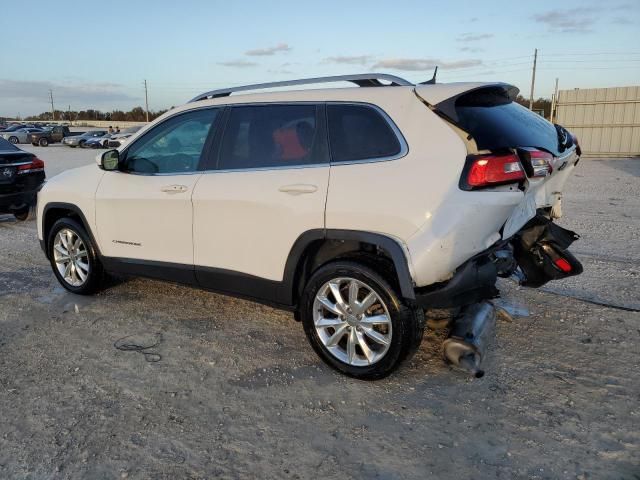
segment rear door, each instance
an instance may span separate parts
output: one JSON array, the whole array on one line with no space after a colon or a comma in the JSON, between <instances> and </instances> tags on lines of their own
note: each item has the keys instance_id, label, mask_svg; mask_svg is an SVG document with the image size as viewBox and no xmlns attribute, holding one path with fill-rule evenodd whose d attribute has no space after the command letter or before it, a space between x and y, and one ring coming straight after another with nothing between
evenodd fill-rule
<instances>
[{"instance_id":1,"label":"rear door","mask_svg":"<svg viewBox=\"0 0 640 480\"><path fill-rule=\"evenodd\" d=\"M195 185L200 177L200 162L221 109L205 108L175 115L157 125L135 141L122 154L121 171L106 171L96 193L96 222L103 256L121 259L142 260L192 268L193 264L192 208L191 197Z\"/></svg>"},{"instance_id":2,"label":"rear door","mask_svg":"<svg viewBox=\"0 0 640 480\"><path fill-rule=\"evenodd\" d=\"M285 263L295 240L307 230L324 228L324 213L329 175L329 167L322 107L308 103L278 104L238 105L229 107L225 129L219 143L214 170L203 173L193 193L194 223L194 257L198 281L205 287L223 291L227 290L252 296L260 296L266 293L250 291L253 278L278 282L283 279ZM238 280L231 285L231 278Z\"/></svg>"}]
</instances>

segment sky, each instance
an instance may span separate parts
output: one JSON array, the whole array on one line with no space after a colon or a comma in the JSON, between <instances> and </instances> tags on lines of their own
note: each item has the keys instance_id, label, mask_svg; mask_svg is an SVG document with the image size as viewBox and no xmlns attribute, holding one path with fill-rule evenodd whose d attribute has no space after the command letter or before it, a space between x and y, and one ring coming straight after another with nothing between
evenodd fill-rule
<instances>
[{"instance_id":1,"label":"sky","mask_svg":"<svg viewBox=\"0 0 640 480\"><path fill-rule=\"evenodd\" d=\"M52 89L56 110L96 108L105 111L144 106L144 79L148 81L149 109L159 110L184 103L201 92L230 86L316 76L374 72L392 73L418 83L431 77L434 65L439 65L438 82L469 81L502 81L516 85L527 98L529 94L534 49L538 49L535 97L550 97L557 77L561 89L640 85L640 0L580 1L502 1L423 0L367 1L355 0L277 1L157 0L153 1L109 0L100 2L71 0L60 2L32 0L1 2L0 11L0 116L32 115L50 110L49 93Z\"/></svg>"}]
</instances>

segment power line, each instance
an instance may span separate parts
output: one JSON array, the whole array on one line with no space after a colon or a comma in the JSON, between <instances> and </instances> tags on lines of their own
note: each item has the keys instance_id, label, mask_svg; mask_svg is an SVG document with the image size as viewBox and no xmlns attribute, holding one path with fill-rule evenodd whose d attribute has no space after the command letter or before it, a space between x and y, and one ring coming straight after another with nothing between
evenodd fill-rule
<instances>
[{"instance_id":1,"label":"power line","mask_svg":"<svg viewBox=\"0 0 640 480\"><path fill-rule=\"evenodd\" d=\"M640 55L640 52L621 52L623 51L615 52L596 52L588 53L584 52L578 53L546 53L546 51L542 51L541 55L544 56L584 56L607 55Z\"/></svg>"}]
</instances>

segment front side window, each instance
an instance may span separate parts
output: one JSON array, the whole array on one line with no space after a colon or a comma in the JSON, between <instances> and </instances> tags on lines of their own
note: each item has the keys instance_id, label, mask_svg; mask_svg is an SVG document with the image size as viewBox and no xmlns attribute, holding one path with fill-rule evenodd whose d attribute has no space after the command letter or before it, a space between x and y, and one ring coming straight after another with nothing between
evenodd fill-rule
<instances>
[{"instance_id":1,"label":"front side window","mask_svg":"<svg viewBox=\"0 0 640 480\"><path fill-rule=\"evenodd\" d=\"M319 145L321 141L316 122L316 105L265 105L232 107L222 141L218 169L235 169L297 166L319 163Z\"/></svg>"},{"instance_id":2,"label":"front side window","mask_svg":"<svg viewBox=\"0 0 640 480\"><path fill-rule=\"evenodd\" d=\"M212 125L220 109L201 109L172 117L154 128L132 144L127 151L124 163L124 168L127 172L150 174L185 173L197 170L205 143Z\"/></svg>"},{"instance_id":3,"label":"front side window","mask_svg":"<svg viewBox=\"0 0 640 480\"><path fill-rule=\"evenodd\" d=\"M333 163L376 159L390 157L397 155L401 152L401 145L396 135L389 124L379 111L366 105L330 104L327 108L329 137L332 159Z\"/></svg>"}]
</instances>

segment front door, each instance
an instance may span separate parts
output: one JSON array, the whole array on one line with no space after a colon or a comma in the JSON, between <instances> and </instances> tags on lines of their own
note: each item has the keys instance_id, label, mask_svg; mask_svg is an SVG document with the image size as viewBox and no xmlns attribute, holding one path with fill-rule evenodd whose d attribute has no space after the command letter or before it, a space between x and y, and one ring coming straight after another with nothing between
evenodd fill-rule
<instances>
[{"instance_id":1,"label":"front door","mask_svg":"<svg viewBox=\"0 0 640 480\"><path fill-rule=\"evenodd\" d=\"M208 109L196 110L170 117L134 141L121 155L121 166L119 171L105 173L96 193L96 222L103 256L131 263L192 269L193 262L192 208L191 197L195 186L201 175L199 171L201 158L207 150L208 141L219 109Z\"/></svg>"}]
</instances>

